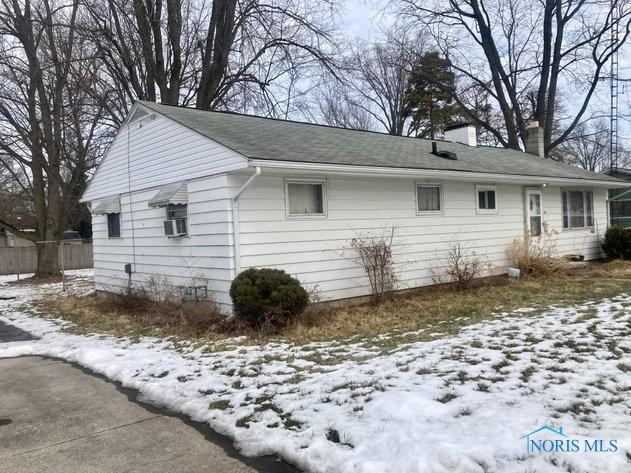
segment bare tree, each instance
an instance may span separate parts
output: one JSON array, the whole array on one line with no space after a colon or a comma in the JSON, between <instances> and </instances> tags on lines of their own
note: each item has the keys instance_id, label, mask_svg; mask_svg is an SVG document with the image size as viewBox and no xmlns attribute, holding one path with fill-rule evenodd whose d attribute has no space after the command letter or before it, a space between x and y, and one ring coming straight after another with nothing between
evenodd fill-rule
<instances>
[{"instance_id":1,"label":"bare tree","mask_svg":"<svg viewBox=\"0 0 631 473\"><path fill-rule=\"evenodd\" d=\"M561 156L569 163L587 170L599 172L609 170L611 164L610 159L610 143L609 126L605 119L594 119L580 124L575 128L573 132L559 148ZM619 144L618 155L619 153L619 167L625 167L628 163L628 151Z\"/></svg>"},{"instance_id":2,"label":"bare tree","mask_svg":"<svg viewBox=\"0 0 631 473\"><path fill-rule=\"evenodd\" d=\"M106 94L85 90L87 86L93 87L99 80L99 64L92 46L76 36L79 10L78 2L62 2L54 0L38 0L34 5L28 0L22 2L3 0L0 12L0 120L0 166L12 176L14 188L29 201L37 223L34 232L23 232L5 215L0 214L0 227L30 241L49 243L38 244L38 276L58 274L57 243L62 237L70 214L77 204L85 183L85 176L93 166L102 149L100 129L105 111L104 103L93 101L94 96L105 98Z\"/></svg>"},{"instance_id":3,"label":"bare tree","mask_svg":"<svg viewBox=\"0 0 631 473\"><path fill-rule=\"evenodd\" d=\"M524 0L436 0L429 2L418 0L399 0L406 12L425 26L430 25L436 39L450 57L453 67L460 75L492 97L502 116L501 128L489 122L469 104L462 102L471 119L491 132L502 145L519 150L526 137L528 122L535 119L544 128L544 146L546 154L565 141L583 119L599 82L603 78L608 60L627 41L631 25L631 2L627 0L613 0L609 2L588 2L584 0L543 0L539 2ZM571 99L575 106L567 116L559 117L557 105L564 95ZM612 25L619 25L620 35L610 43ZM563 125L555 134L554 127L561 120Z\"/></svg>"},{"instance_id":4,"label":"bare tree","mask_svg":"<svg viewBox=\"0 0 631 473\"><path fill-rule=\"evenodd\" d=\"M607 123L602 120L598 120L590 124L586 123L579 124L568 138L560 147L562 154L570 163L587 170L594 171L603 171L609 164L609 132Z\"/></svg>"},{"instance_id":5,"label":"bare tree","mask_svg":"<svg viewBox=\"0 0 631 473\"><path fill-rule=\"evenodd\" d=\"M311 121L323 121L328 125L352 129L372 131L374 128L374 122L372 113L368 111L369 106L357 106L357 98L351 96L349 91L343 85L336 81L330 81L326 84L321 84L317 89L315 97L316 109L317 113L313 115L311 106L305 107L305 111Z\"/></svg>"},{"instance_id":6,"label":"bare tree","mask_svg":"<svg viewBox=\"0 0 631 473\"><path fill-rule=\"evenodd\" d=\"M88 0L88 9L95 25L92 35L105 59L110 74L124 91L128 102L138 99L185 105L194 104L199 109L238 108L255 93L263 96L262 105L274 97L268 90L277 83L290 81L289 72L316 62L332 70L333 50L331 19L334 4L330 2L310 2L303 0L213 0L209 2L202 0L106 0Z\"/></svg>"},{"instance_id":7,"label":"bare tree","mask_svg":"<svg viewBox=\"0 0 631 473\"><path fill-rule=\"evenodd\" d=\"M344 48L349 51L343 59L337 78L328 77L324 74L325 80L315 95L315 101L320 112L320 119L330 124L352 128L365 129L381 129L392 135L408 135L410 131L406 126L410 111L408 92L410 75L415 61L424 52L425 44L422 34L408 30L402 25L395 25L381 32L381 38L371 43L359 42Z\"/></svg>"}]
</instances>

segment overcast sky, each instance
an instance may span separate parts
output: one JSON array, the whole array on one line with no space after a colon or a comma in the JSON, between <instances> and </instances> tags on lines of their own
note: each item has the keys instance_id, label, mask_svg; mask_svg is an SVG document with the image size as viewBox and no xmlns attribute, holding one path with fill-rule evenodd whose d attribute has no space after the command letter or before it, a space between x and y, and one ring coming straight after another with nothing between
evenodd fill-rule
<instances>
[{"instance_id":1,"label":"overcast sky","mask_svg":"<svg viewBox=\"0 0 631 473\"><path fill-rule=\"evenodd\" d=\"M346 0L343 8L341 22L342 20L342 28L348 32L348 34L357 38L369 38L380 25L383 26L393 20L392 15L388 14L386 7L388 2L385 0Z\"/></svg>"},{"instance_id":2,"label":"overcast sky","mask_svg":"<svg viewBox=\"0 0 631 473\"><path fill-rule=\"evenodd\" d=\"M394 15L388 12L388 0L345 0L341 12L341 28L346 31L349 36L359 39L369 39L376 34L380 27L386 26L395 20ZM622 81L620 85L620 110L621 114L620 129L620 138L626 142L628 147L631 142L631 120L629 116L631 101L631 82ZM608 114L609 102L609 81L603 80L592 102L592 108L605 111L603 112ZM620 79L631 79L631 55L628 54L631 49L630 45L626 45L625 50L620 53Z\"/></svg>"}]
</instances>

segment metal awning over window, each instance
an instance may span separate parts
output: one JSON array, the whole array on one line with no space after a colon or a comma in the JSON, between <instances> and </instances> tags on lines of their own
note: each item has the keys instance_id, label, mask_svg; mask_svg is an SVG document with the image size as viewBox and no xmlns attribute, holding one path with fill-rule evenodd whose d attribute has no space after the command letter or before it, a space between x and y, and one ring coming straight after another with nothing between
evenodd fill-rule
<instances>
[{"instance_id":1,"label":"metal awning over window","mask_svg":"<svg viewBox=\"0 0 631 473\"><path fill-rule=\"evenodd\" d=\"M94 208L92 212L95 215L111 214L120 213L121 206L120 205L120 194L112 197L105 199L99 202Z\"/></svg>"},{"instance_id":2,"label":"metal awning over window","mask_svg":"<svg viewBox=\"0 0 631 473\"><path fill-rule=\"evenodd\" d=\"M188 193L187 182L176 183L167 185L161 188L153 198L149 201L148 205L151 207L165 207L169 205L184 205L188 203Z\"/></svg>"}]
</instances>

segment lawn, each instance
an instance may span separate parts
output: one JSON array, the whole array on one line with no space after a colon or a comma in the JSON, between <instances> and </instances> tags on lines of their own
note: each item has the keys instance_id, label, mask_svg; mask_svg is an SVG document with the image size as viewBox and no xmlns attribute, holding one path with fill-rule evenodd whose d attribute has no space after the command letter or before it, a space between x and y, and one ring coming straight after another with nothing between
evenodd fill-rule
<instances>
[{"instance_id":1,"label":"lawn","mask_svg":"<svg viewBox=\"0 0 631 473\"><path fill-rule=\"evenodd\" d=\"M631 263L614 261L606 264L596 263L580 270L579 275L508 282L503 276L479 281L475 287L465 291L453 291L446 288L424 288L400 295L380 305L364 304L348 308L324 308L302 314L279 335L273 337L248 334L253 344L280 339L299 344L320 341L359 338L385 345L391 342L396 344L402 341L427 340L456 333L465 326L498 317L519 307L529 307L544 311L552 305L567 305L616 295L622 292L631 292ZM216 318L212 306L206 305L188 315L174 304L165 303L151 304L138 308L123 304L111 297L88 298L72 296L48 298L41 302L44 311L74 324L71 329L75 333L104 333L116 336L146 336L173 337L204 342L225 339L226 333L209 330ZM375 337L387 333L387 337Z\"/></svg>"},{"instance_id":2,"label":"lawn","mask_svg":"<svg viewBox=\"0 0 631 473\"><path fill-rule=\"evenodd\" d=\"M0 286L0 290L16 296L14 301L0 301L1 319L42 336L39 341L0 345L0 357L38 353L70 360L140 391L144 399L183 413L233 438L238 448L246 455L274 453L311 472L411 472L428 473L619 472L631 469L631 292L624 265L601 266L588 269L599 272L597 279L584 272L578 277L483 286L464 293L424 290L379 307L367 306L323 312L291 327L282 339L225 338L220 342L201 336L189 342L182 339L183 332L174 338L140 337L142 332L169 329L139 326L135 337L121 337L110 325L99 331L98 320L79 329L55 319L32 300L51 299L60 287ZM574 439L617 440L617 452L537 454L525 452L523 435L547 424ZM326 316L332 317L333 328L325 329ZM390 321L398 330L385 330Z\"/></svg>"}]
</instances>

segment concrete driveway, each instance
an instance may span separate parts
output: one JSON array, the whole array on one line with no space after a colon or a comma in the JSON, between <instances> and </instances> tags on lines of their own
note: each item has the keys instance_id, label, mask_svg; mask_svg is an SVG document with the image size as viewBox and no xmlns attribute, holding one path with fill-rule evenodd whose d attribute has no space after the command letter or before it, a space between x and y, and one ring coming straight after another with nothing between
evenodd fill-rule
<instances>
[{"instance_id":1,"label":"concrete driveway","mask_svg":"<svg viewBox=\"0 0 631 473\"><path fill-rule=\"evenodd\" d=\"M75 366L58 360L36 357L0 359L0 470L14 472L192 472L207 471L215 473L268 472L296 472L294 468L273 458L248 459L239 456L228 440L199 425L194 424L160 410L142 405L135 401L135 394L101 378L87 373Z\"/></svg>"}]
</instances>

